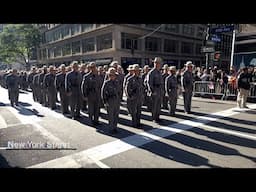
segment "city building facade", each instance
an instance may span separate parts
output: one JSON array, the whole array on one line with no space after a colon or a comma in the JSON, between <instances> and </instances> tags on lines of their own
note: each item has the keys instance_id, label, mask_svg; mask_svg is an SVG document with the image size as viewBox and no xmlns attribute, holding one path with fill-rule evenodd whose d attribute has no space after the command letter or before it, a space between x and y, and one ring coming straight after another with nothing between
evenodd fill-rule
<instances>
[{"instance_id":1,"label":"city building facade","mask_svg":"<svg viewBox=\"0 0 256 192\"><path fill-rule=\"evenodd\" d=\"M137 63L143 66L147 64L152 65L152 59L157 56L162 57L165 63L181 68L187 60L191 60L196 66L201 66L205 61L205 57L201 50L205 36L207 25L197 24L40 24L39 26L42 32L43 40L41 45L37 52L38 62L39 66L44 65L54 65L58 66L63 63L67 65L74 60L76 60L82 63L91 61L95 61L97 65L109 64L111 61L116 60L126 69L129 64Z\"/></svg>"},{"instance_id":2,"label":"city building facade","mask_svg":"<svg viewBox=\"0 0 256 192\"><path fill-rule=\"evenodd\" d=\"M256 25L246 25L244 24L240 29L240 33L237 34L236 37L234 55L234 62L232 67L237 70L246 66L248 67L249 66L256 67Z\"/></svg>"}]
</instances>

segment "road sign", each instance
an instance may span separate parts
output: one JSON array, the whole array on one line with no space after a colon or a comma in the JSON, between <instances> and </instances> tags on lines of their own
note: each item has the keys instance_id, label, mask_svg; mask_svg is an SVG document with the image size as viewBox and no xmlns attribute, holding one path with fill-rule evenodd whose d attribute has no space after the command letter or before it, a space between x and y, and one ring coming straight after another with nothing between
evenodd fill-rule
<instances>
[{"instance_id":1,"label":"road sign","mask_svg":"<svg viewBox=\"0 0 256 192\"><path fill-rule=\"evenodd\" d=\"M231 26L227 26L212 28L211 31L212 34L221 33L232 32L234 29L234 25L229 25Z\"/></svg>"},{"instance_id":2,"label":"road sign","mask_svg":"<svg viewBox=\"0 0 256 192\"><path fill-rule=\"evenodd\" d=\"M215 52L215 51L214 47L202 47L201 50L202 53L211 53Z\"/></svg>"},{"instance_id":3,"label":"road sign","mask_svg":"<svg viewBox=\"0 0 256 192\"><path fill-rule=\"evenodd\" d=\"M214 41L208 40L206 42L207 47L214 47L215 45Z\"/></svg>"},{"instance_id":4,"label":"road sign","mask_svg":"<svg viewBox=\"0 0 256 192\"><path fill-rule=\"evenodd\" d=\"M218 36L214 34L211 38L212 41L217 42L221 42L221 38Z\"/></svg>"}]
</instances>

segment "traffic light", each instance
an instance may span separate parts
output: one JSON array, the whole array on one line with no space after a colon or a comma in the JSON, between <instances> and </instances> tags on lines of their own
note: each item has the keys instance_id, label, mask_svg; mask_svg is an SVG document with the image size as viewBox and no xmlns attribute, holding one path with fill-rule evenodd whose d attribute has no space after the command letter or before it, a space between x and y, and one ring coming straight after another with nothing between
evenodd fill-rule
<instances>
[{"instance_id":1,"label":"traffic light","mask_svg":"<svg viewBox=\"0 0 256 192\"><path fill-rule=\"evenodd\" d=\"M215 53L214 51L214 55L213 60L215 61L219 61L221 56L221 55L220 51L216 51Z\"/></svg>"}]
</instances>

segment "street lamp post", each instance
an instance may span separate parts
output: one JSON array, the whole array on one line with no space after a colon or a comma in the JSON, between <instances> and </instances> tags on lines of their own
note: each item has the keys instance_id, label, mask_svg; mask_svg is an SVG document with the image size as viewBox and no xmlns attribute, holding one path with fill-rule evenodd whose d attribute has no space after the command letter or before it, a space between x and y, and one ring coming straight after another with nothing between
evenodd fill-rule
<instances>
[{"instance_id":1,"label":"street lamp post","mask_svg":"<svg viewBox=\"0 0 256 192\"><path fill-rule=\"evenodd\" d=\"M234 27L232 38L232 45L231 54L230 69L230 71L233 67L234 52L235 42L236 30Z\"/></svg>"},{"instance_id":2,"label":"street lamp post","mask_svg":"<svg viewBox=\"0 0 256 192\"><path fill-rule=\"evenodd\" d=\"M208 23L207 27L206 36L206 45L209 38L209 34L210 26ZM209 55L210 54L206 53L206 68L208 72L209 59Z\"/></svg>"}]
</instances>

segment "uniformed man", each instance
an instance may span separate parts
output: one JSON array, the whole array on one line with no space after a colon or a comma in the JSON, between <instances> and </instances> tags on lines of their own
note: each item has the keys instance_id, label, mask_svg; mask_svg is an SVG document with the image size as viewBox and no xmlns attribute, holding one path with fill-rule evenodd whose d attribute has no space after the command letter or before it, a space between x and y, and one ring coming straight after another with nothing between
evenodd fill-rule
<instances>
[{"instance_id":1,"label":"uniformed man","mask_svg":"<svg viewBox=\"0 0 256 192\"><path fill-rule=\"evenodd\" d=\"M102 66L99 66L98 69L98 73L99 77L100 81L99 79L100 83L100 88L102 88L105 76L105 74ZM104 108L104 105L102 99L100 99L100 108Z\"/></svg>"},{"instance_id":2,"label":"uniformed man","mask_svg":"<svg viewBox=\"0 0 256 192\"><path fill-rule=\"evenodd\" d=\"M193 66L194 66L191 61L187 61L185 65L186 69L185 70L181 76L181 88L183 93L184 103L184 111L186 114L191 113L191 102L193 90L193 73L192 75Z\"/></svg>"},{"instance_id":3,"label":"uniformed man","mask_svg":"<svg viewBox=\"0 0 256 192\"><path fill-rule=\"evenodd\" d=\"M83 97L87 98L88 104L88 110L89 118L92 124L95 125L99 125L98 118L99 120L100 106L101 88L100 79L96 66L97 65L93 62L90 62L88 68L89 66L89 73L85 74L82 82L81 89Z\"/></svg>"},{"instance_id":4,"label":"uniformed man","mask_svg":"<svg viewBox=\"0 0 256 192\"><path fill-rule=\"evenodd\" d=\"M101 95L103 102L106 107L108 115L109 126L110 128L110 133L117 133L117 129L118 117L120 110L120 94L118 88L119 88L119 84L117 80L116 82L117 74L115 68L111 67L108 71L107 73L108 77L108 80L104 81L101 91Z\"/></svg>"},{"instance_id":5,"label":"uniformed man","mask_svg":"<svg viewBox=\"0 0 256 192\"><path fill-rule=\"evenodd\" d=\"M47 73L47 66L43 66L43 69L42 74L41 72L38 79L39 89L40 91L39 96L39 100L40 104L44 105L44 106L48 107L47 97L46 93L46 89L43 83L44 78Z\"/></svg>"},{"instance_id":6,"label":"uniformed man","mask_svg":"<svg viewBox=\"0 0 256 192\"><path fill-rule=\"evenodd\" d=\"M36 102L40 102L40 95L41 93L39 83L39 77L42 71L41 67L39 70L38 68L37 74L34 75L32 83L35 91L35 100Z\"/></svg>"},{"instance_id":7,"label":"uniformed man","mask_svg":"<svg viewBox=\"0 0 256 192\"><path fill-rule=\"evenodd\" d=\"M140 76L140 68L138 64L134 64L133 67L134 74L130 77L127 80L126 86L125 87L125 91L127 94L127 99L129 99L131 104L130 108L132 119L132 123L133 127L141 127L140 121L141 117L141 108L143 101L143 91L144 91L142 78Z\"/></svg>"},{"instance_id":8,"label":"uniformed man","mask_svg":"<svg viewBox=\"0 0 256 192\"><path fill-rule=\"evenodd\" d=\"M83 63L84 64L81 64L80 68L80 72L82 76L82 80L84 76L85 75L89 73L88 68L88 66L87 65ZM81 100L81 110L83 111L87 111L87 100L82 97Z\"/></svg>"},{"instance_id":9,"label":"uniformed man","mask_svg":"<svg viewBox=\"0 0 256 192\"><path fill-rule=\"evenodd\" d=\"M121 86L123 86L124 79L125 75L122 67L120 66L122 65L118 65L117 68L118 78L120 82ZM120 98L122 102L123 99L123 87L121 87L121 91Z\"/></svg>"},{"instance_id":10,"label":"uniformed man","mask_svg":"<svg viewBox=\"0 0 256 192\"><path fill-rule=\"evenodd\" d=\"M148 91L147 80L146 75L147 77L149 70L150 72L150 69L148 65L145 65L143 68L143 72L142 77L144 89L144 100L143 98L144 103L143 104L147 106L148 111L152 111L152 102L151 97L149 97L147 93Z\"/></svg>"},{"instance_id":11,"label":"uniformed man","mask_svg":"<svg viewBox=\"0 0 256 192\"><path fill-rule=\"evenodd\" d=\"M108 65L105 65L104 64L103 69L105 76L108 71L108 67L109 69Z\"/></svg>"},{"instance_id":12,"label":"uniformed man","mask_svg":"<svg viewBox=\"0 0 256 192\"><path fill-rule=\"evenodd\" d=\"M78 63L77 61L73 61L71 65L72 67L72 71L67 73L66 77L65 78L65 90L67 93L69 97L70 101L71 115L72 119L75 119L80 118L81 100L79 99L77 99L81 97L81 86L82 78L81 74L78 70Z\"/></svg>"},{"instance_id":13,"label":"uniformed man","mask_svg":"<svg viewBox=\"0 0 256 192\"><path fill-rule=\"evenodd\" d=\"M170 74L165 80L165 90L166 96L168 100L169 114L172 116L176 115L175 114L175 113L177 102L178 84L176 74L176 68L175 66L171 66L170 69Z\"/></svg>"},{"instance_id":14,"label":"uniformed man","mask_svg":"<svg viewBox=\"0 0 256 192\"><path fill-rule=\"evenodd\" d=\"M36 101L36 96L35 89L33 85L33 78L36 74L36 68L34 67L32 67L31 71L27 77L27 80L29 88L32 90L33 100Z\"/></svg>"},{"instance_id":15,"label":"uniformed man","mask_svg":"<svg viewBox=\"0 0 256 192\"><path fill-rule=\"evenodd\" d=\"M17 69L13 69L10 74L6 76L6 84L8 91L9 99L11 103L12 108L13 107L15 103L16 107L18 105L19 89L20 84L20 80L17 74Z\"/></svg>"},{"instance_id":16,"label":"uniformed man","mask_svg":"<svg viewBox=\"0 0 256 192\"><path fill-rule=\"evenodd\" d=\"M52 110L56 109L56 89L54 84L55 82L55 71L54 66L49 66L49 73L45 75L44 79L43 84L46 90L47 102L49 106Z\"/></svg>"},{"instance_id":17,"label":"uniformed man","mask_svg":"<svg viewBox=\"0 0 256 192\"><path fill-rule=\"evenodd\" d=\"M163 73L162 74L163 80L165 83L165 79L170 75L168 73L169 69L168 64L165 64L163 67ZM168 99L166 95L165 88L164 91L163 96L162 100L163 98L162 103L162 108L164 109L168 109Z\"/></svg>"},{"instance_id":18,"label":"uniformed man","mask_svg":"<svg viewBox=\"0 0 256 192\"><path fill-rule=\"evenodd\" d=\"M154 68L151 69L147 77L147 81L148 91L149 96L151 96L152 100L152 117L154 122L160 122L160 118L159 118L161 110L161 102L163 93L164 85L164 84L161 72L162 59L160 57L156 57L154 60Z\"/></svg>"},{"instance_id":19,"label":"uniformed man","mask_svg":"<svg viewBox=\"0 0 256 192\"><path fill-rule=\"evenodd\" d=\"M127 69L128 73L124 78L123 83L123 90L125 90L125 94L127 98L127 109L129 114L131 114L131 110L130 108L132 105L130 98L128 98L128 95L125 89L127 83L127 79L132 76L133 76L134 72L133 65L129 65Z\"/></svg>"},{"instance_id":20,"label":"uniformed man","mask_svg":"<svg viewBox=\"0 0 256 192\"><path fill-rule=\"evenodd\" d=\"M67 94L65 90L65 82L66 72L66 68L64 64L63 63L60 67L61 71L60 73L56 75L55 81L55 85L56 89L59 93L60 97L61 107L62 114L64 114L64 115L69 113L68 106L68 98Z\"/></svg>"},{"instance_id":21,"label":"uniformed man","mask_svg":"<svg viewBox=\"0 0 256 192\"><path fill-rule=\"evenodd\" d=\"M122 95L123 83L123 79L122 75L119 74L117 70L118 70L118 61L112 61L110 65L110 67L111 67L115 68L116 72L116 81L117 81L119 86L118 87L119 98L121 101ZM119 103L120 105L120 102Z\"/></svg>"}]
</instances>

